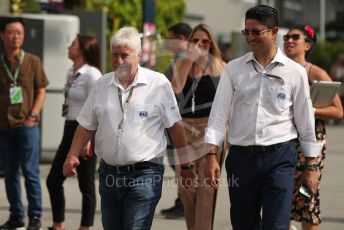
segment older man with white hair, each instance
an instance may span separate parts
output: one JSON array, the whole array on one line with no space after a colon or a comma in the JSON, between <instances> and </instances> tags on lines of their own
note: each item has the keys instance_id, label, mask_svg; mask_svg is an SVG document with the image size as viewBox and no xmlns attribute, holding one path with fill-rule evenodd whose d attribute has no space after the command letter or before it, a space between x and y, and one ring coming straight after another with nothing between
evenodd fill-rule
<instances>
[{"instance_id":1,"label":"older man with white hair","mask_svg":"<svg viewBox=\"0 0 344 230\"><path fill-rule=\"evenodd\" d=\"M179 150L180 158L184 168L193 169L187 158L185 135L175 97L169 81L164 75L140 66L139 62L141 55L141 43L139 34L134 27L123 27L114 34L111 40L112 67L114 71L105 75L96 82L84 106L77 119L79 123L72 145L64 166L64 175L69 176L75 175L75 169L79 164L78 156L85 143L95 134L95 151L101 159L99 170L99 191L101 198L102 225L105 230L122 229L150 229L152 224L155 209L161 195L164 168L162 164L162 159L166 146L166 140L164 134L164 128L168 128L172 137L174 144ZM182 177L194 179L193 170L183 170Z\"/></svg>"}]
</instances>

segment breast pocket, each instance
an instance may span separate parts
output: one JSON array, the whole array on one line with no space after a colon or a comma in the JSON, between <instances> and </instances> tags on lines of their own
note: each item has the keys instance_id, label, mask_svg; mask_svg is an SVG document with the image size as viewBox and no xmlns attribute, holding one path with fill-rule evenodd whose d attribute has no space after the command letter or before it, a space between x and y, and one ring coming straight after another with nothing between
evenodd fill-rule
<instances>
[{"instance_id":1,"label":"breast pocket","mask_svg":"<svg viewBox=\"0 0 344 230\"><path fill-rule=\"evenodd\" d=\"M291 86L287 85L282 85L284 86L274 84L264 87L264 91L270 95L271 96L266 98L268 98L266 102L267 103L273 108L271 109L276 109L280 111L289 108L291 105L291 92L292 94Z\"/></svg>"},{"instance_id":2,"label":"breast pocket","mask_svg":"<svg viewBox=\"0 0 344 230\"><path fill-rule=\"evenodd\" d=\"M153 105L136 103L134 108L133 109L132 113L133 111L132 118L134 123L138 125L142 125L147 123L151 121L156 118L159 114L159 112L158 108Z\"/></svg>"}]
</instances>

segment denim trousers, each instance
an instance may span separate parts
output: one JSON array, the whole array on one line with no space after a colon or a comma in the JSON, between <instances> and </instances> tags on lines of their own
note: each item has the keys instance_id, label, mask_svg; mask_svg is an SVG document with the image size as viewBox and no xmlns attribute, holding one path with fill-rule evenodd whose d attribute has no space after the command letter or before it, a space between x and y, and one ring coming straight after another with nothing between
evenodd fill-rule
<instances>
[{"instance_id":1,"label":"denim trousers","mask_svg":"<svg viewBox=\"0 0 344 230\"><path fill-rule=\"evenodd\" d=\"M274 149L258 152L249 152L239 146L231 146L230 152L226 160L227 177L229 188L229 194L231 206L230 210L231 222L234 230L288 230L289 226L292 200L292 192L294 184L294 179L297 155L295 145L291 141Z\"/></svg>"},{"instance_id":2,"label":"denim trousers","mask_svg":"<svg viewBox=\"0 0 344 230\"><path fill-rule=\"evenodd\" d=\"M147 230L151 229L153 219L156 206L161 197L163 178L164 166L161 164L157 164L146 169L135 170L129 171L131 172L120 173L107 167L102 161L99 167L99 191L101 199L101 203L102 223L104 230Z\"/></svg>"},{"instance_id":3,"label":"denim trousers","mask_svg":"<svg viewBox=\"0 0 344 230\"><path fill-rule=\"evenodd\" d=\"M37 125L30 127L23 125L19 127L7 130L0 131L0 155L3 166L5 178L6 195L10 205L10 215L11 217L23 219L25 216L25 209L21 200L21 191L20 176L22 171L25 181L26 194L28 201L28 214L29 218L36 217L40 218L42 214L42 195L39 172L39 128Z\"/></svg>"}]
</instances>

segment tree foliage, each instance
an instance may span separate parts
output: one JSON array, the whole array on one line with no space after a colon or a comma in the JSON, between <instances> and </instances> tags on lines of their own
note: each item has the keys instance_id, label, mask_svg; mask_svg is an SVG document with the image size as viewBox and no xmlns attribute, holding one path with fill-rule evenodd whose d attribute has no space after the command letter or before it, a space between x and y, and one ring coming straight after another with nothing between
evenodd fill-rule
<instances>
[{"instance_id":1,"label":"tree foliage","mask_svg":"<svg viewBox=\"0 0 344 230\"><path fill-rule=\"evenodd\" d=\"M67 10L84 10L88 11L99 10L107 13L107 41L109 41L113 33L123 26L131 26L135 27L141 32L143 28L143 0L64 0L64 8ZM155 15L156 33L159 37L166 38L169 26L182 21L185 13L185 5L184 0L154 0L155 6ZM11 0L11 12L16 13L22 13L26 12L35 13L39 13L39 5L37 0ZM168 62L169 59L166 58L167 61L160 60L159 63L167 63L162 65L161 69L164 69ZM110 68L109 54L107 63L108 69ZM164 59L161 56L160 59Z\"/></svg>"},{"instance_id":2,"label":"tree foliage","mask_svg":"<svg viewBox=\"0 0 344 230\"><path fill-rule=\"evenodd\" d=\"M133 26L142 32L143 18L143 9L142 5L144 0L83 0L85 1L77 0L65 0L65 7L69 9L101 10L107 12L108 26L108 33L111 34L123 26ZM168 27L175 23L182 21L185 13L185 4L183 0L155 0L155 20L157 32L163 36L166 36L167 34Z\"/></svg>"},{"instance_id":3,"label":"tree foliage","mask_svg":"<svg viewBox=\"0 0 344 230\"><path fill-rule=\"evenodd\" d=\"M34 0L11 0L10 3L10 11L13 13L25 13L23 12L30 13L39 13L40 11L40 9L38 1Z\"/></svg>"},{"instance_id":4,"label":"tree foliage","mask_svg":"<svg viewBox=\"0 0 344 230\"><path fill-rule=\"evenodd\" d=\"M316 45L313 49L310 55L310 61L315 64L323 68L329 73L331 66L336 60L338 56L340 53L344 53L344 43L343 39L335 42L321 42L317 44Z\"/></svg>"}]
</instances>

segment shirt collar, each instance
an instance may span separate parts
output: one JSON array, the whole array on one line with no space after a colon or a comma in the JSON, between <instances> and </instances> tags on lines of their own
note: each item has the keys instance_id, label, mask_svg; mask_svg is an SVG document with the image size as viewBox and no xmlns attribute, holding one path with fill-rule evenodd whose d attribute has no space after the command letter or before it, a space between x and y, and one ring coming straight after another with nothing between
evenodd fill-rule
<instances>
[{"instance_id":1,"label":"shirt collar","mask_svg":"<svg viewBox=\"0 0 344 230\"><path fill-rule=\"evenodd\" d=\"M147 77L144 73L143 75L143 69L139 64L138 66L138 70L135 77L133 82L132 83L128 88L129 90L132 87L142 84L145 85L147 84ZM123 88L115 73L116 72L113 72L113 76L110 81L109 84L110 85L114 85L122 89Z\"/></svg>"},{"instance_id":2,"label":"shirt collar","mask_svg":"<svg viewBox=\"0 0 344 230\"><path fill-rule=\"evenodd\" d=\"M85 73L87 69L89 66L86 62L83 66L81 66L77 71L76 69L76 73L80 73L81 74Z\"/></svg>"},{"instance_id":3,"label":"shirt collar","mask_svg":"<svg viewBox=\"0 0 344 230\"><path fill-rule=\"evenodd\" d=\"M277 47L277 52L276 54L270 63L274 63L276 62L280 63L284 65L287 63L287 58L283 53L279 47ZM257 62L256 58L254 57L253 52L249 52L245 62L248 63L252 61L256 61Z\"/></svg>"}]
</instances>

